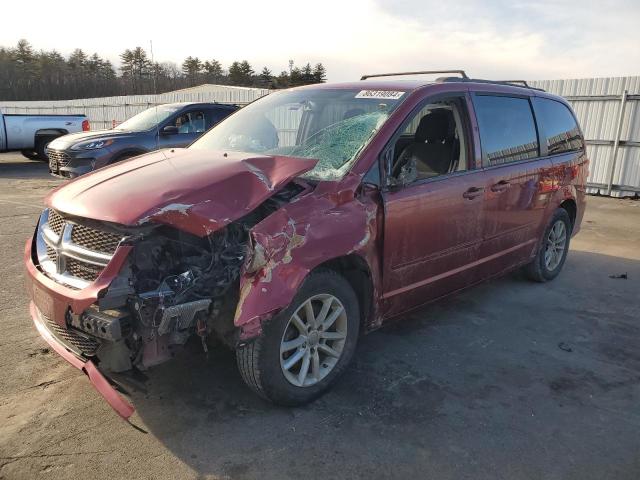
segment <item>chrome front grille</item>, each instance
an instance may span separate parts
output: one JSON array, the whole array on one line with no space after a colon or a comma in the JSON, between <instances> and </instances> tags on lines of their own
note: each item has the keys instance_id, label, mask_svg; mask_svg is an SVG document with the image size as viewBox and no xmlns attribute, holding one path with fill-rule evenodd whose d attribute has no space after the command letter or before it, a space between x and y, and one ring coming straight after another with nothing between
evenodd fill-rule
<instances>
[{"instance_id":1,"label":"chrome front grille","mask_svg":"<svg viewBox=\"0 0 640 480\"><path fill-rule=\"evenodd\" d=\"M67 220L54 210L48 209L43 212L39 221L36 243L38 260L44 272L59 283L64 284L72 288L80 289L85 287L97 279L100 274L110 261L117 247L123 236L116 234L96 229Z\"/></svg>"},{"instance_id":2,"label":"chrome front grille","mask_svg":"<svg viewBox=\"0 0 640 480\"><path fill-rule=\"evenodd\" d=\"M64 167L68 165L70 160L70 156L66 153L62 151L53 150L51 149L47 149L46 152L49 162L50 167L52 170L56 170L61 167Z\"/></svg>"},{"instance_id":3,"label":"chrome front grille","mask_svg":"<svg viewBox=\"0 0 640 480\"><path fill-rule=\"evenodd\" d=\"M49 211L48 223L49 227L56 235L61 235L64 224L64 220L58 213L53 210Z\"/></svg>"},{"instance_id":4,"label":"chrome front grille","mask_svg":"<svg viewBox=\"0 0 640 480\"><path fill-rule=\"evenodd\" d=\"M57 251L52 247L48 245L46 245L46 249L47 255L54 263L57 259Z\"/></svg>"},{"instance_id":5,"label":"chrome front grille","mask_svg":"<svg viewBox=\"0 0 640 480\"><path fill-rule=\"evenodd\" d=\"M95 280L99 275L102 271L104 267L90 264L79 261L73 258L68 258L66 261L66 270L69 274L73 276L90 282Z\"/></svg>"},{"instance_id":6,"label":"chrome front grille","mask_svg":"<svg viewBox=\"0 0 640 480\"><path fill-rule=\"evenodd\" d=\"M112 255L115 251L122 237L119 235L101 231L90 228L83 225L74 225L72 232L71 238L74 243L88 249Z\"/></svg>"}]
</instances>

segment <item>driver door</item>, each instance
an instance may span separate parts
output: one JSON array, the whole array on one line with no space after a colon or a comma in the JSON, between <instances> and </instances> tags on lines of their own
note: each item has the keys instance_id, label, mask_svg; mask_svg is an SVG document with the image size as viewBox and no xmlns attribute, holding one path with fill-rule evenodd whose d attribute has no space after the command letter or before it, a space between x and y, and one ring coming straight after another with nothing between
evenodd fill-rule
<instances>
[{"instance_id":1,"label":"driver door","mask_svg":"<svg viewBox=\"0 0 640 480\"><path fill-rule=\"evenodd\" d=\"M416 159L417 163L425 162L411 175L404 168L404 177L409 179L408 183L387 188L383 195L385 214L383 260L383 293L385 316L392 316L464 287L478 280L477 265L479 247L481 243L484 194L484 172L476 166L469 125L467 95L438 98L436 102L421 104L405 123L387 151L393 158L388 161L395 166L405 149L417 146L420 153ZM441 133L427 135L434 144L431 148L423 148L424 135L416 131L423 122L424 116L437 111L441 121L454 122L446 129L431 122L424 122L432 132L434 128ZM443 166L434 171L427 165L444 165L441 155L452 155L449 167ZM386 168L393 175L393 168Z\"/></svg>"},{"instance_id":2,"label":"driver door","mask_svg":"<svg viewBox=\"0 0 640 480\"><path fill-rule=\"evenodd\" d=\"M196 140L202 133L205 129L200 127L200 123L204 124L204 112L200 110L194 110L181 113L173 117L160 128L158 139L158 144L159 148L186 147ZM164 127L174 127L171 132L166 131Z\"/></svg>"}]
</instances>

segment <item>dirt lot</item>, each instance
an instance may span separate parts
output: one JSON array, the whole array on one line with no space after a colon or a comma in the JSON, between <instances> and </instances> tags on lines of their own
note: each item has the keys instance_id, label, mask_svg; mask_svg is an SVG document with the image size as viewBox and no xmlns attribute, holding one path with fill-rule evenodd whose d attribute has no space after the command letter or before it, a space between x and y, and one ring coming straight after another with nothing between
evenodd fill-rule
<instances>
[{"instance_id":1,"label":"dirt lot","mask_svg":"<svg viewBox=\"0 0 640 480\"><path fill-rule=\"evenodd\" d=\"M523 478L640 479L640 201L590 197L582 232L575 238L562 275L550 284L533 284L514 274L433 305L361 340L353 366L332 392L305 408L281 409L257 399L242 383L231 352L215 351L207 361L196 342L176 361L152 370L148 390L134 395L137 412L132 419L146 434L123 422L93 389L85 377L47 349L30 322L22 278L22 251L25 238L31 234L46 191L60 183L48 177L44 163L26 161L18 155L0 155L0 261L0 478L350 478L519 479ZM608 277L627 272L628 280Z\"/></svg>"}]
</instances>

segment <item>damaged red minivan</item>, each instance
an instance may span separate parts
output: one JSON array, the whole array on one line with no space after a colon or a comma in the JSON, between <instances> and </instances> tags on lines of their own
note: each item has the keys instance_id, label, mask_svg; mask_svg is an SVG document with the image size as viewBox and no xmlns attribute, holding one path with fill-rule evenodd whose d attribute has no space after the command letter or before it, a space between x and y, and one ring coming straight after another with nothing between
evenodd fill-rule
<instances>
[{"instance_id":1,"label":"damaged red minivan","mask_svg":"<svg viewBox=\"0 0 640 480\"><path fill-rule=\"evenodd\" d=\"M285 406L303 404L323 393L348 366L360 334L421 305L519 267L535 281L552 280L564 266L571 236L578 231L584 213L587 166L583 137L570 106L561 98L524 85L471 79L462 74L433 81L364 79L357 83L313 85L270 94L229 116L188 148L157 151L87 174L49 193L33 238L28 240L24 253L33 320L41 334L61 356L86 373L106 400L126 419L134 408L115 391L111 373L143 370L171 359L190 337L199 337L205 349L212 335L235 350L241 376L258 395Z\"/></svg>"}]
</instances>

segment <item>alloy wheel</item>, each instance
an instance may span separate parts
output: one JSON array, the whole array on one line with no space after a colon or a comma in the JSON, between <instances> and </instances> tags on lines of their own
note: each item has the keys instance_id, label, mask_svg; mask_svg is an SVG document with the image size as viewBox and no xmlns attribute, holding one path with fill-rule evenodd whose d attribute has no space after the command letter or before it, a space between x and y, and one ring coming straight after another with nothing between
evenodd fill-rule
<instances>
[{"instance_id":1,"label":"alloy wheel","mask_svg":"<svg viewBox=\"0 0 640 480\"><path fill-rule=\"evenodd\" d=\"M544 259L547 270L552 271L558 267L562 260L567 241L567 230L565 224L562 220L557 220L553 225L549 232L546 242Z\"/></svg>"},{"instance_id":2,"label":"alloy wheel","mask_svg":"<svg viewBox=\"0 0 640 480\"><path fill-rule=\"evenodd\" d=\"M280 365L285 378L292 384L299 387L308 387L316 384L326 377L337 364L342 354L347 336L347 317L345 308L337 297L327 294L320 294L309 298L302 303L291 316L285 328L280 346Z\"/></svg>"}]
</instances>

